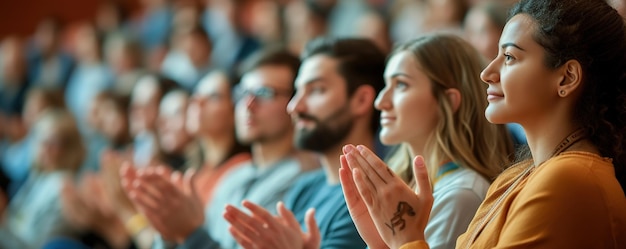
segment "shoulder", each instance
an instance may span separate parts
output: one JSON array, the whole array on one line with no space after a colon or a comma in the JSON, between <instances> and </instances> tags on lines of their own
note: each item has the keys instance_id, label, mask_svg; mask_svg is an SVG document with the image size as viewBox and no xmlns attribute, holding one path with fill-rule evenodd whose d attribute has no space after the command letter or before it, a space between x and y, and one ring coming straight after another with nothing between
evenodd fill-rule
<instances>
[{"instance_id":1,"label":"shoulder","mask_svg":"<svg viewBox=\"0 0 626 249\"><path fill-rule=\"evenodd\" d=\"M538 166L535 173L529 180L530 183L552 186L556 189L566 188L572 190L569 188L586 188L598 185L603 184L603 180L607 180L611 178L615 178L613 165L610 160L591 153L577 152L571 152L562 154L547 161L542 165Z\"/></svg>"},{"instance_id":2,"label":"shoulder","mask_svg":"<svg viewBox=\"0 0 626 249\"><path fill-rule=\"evenodd\" d=\"M456 199L458 198L483 200L489 188L490 184L485 178L473 170L463 168L443 177L439 182L437 182L434 187L434 197L436 202L439 199Z\"/></svg>"},{"instance_id":3,"label":"shoulder","mask_svg":"<svg viewBox=\"0 0 626 249\"><path fill-rule=\"evenodd\" d=\"M579 152L568 152L553 158L540 165L529 177L525 187L520 193L520 197L533 198L545 197L555 202L559 202L565 204L594 202L595 203L603 203L615 196L617 192L621 192L621 188L615 177L614 168L610 160L591 153Z\"/></svg>"},{"instance_id":4,"label":"shoulder","mask_svg":"<svg viewBox=\"0 0 626 249\"><path fill-rule=\"evenodd\" d=\"M326 175L323 169L318 169L316 170L315 170L303 173L297 180L296 184L301 185L312 185L325 184L326 182Z\"/></svg>"},{"instance_id":5,"label":"shoulder","mask_svg":"<svg viewBox=\"0 0 626 249\"><path fill-rule=\"evenodd\" d=\"M518 162L512 165L507 168L495 179L491 185L491 189L496 189L505 188L511 184L515 179L519 175L529 167L533 164L532 160L523 160L525 161Z\"/></svg>"},{"instance_id":6,"label":"shoulder","mask_svg":"<svg viewBox=\"0 0 626 249\"><path fill-rule=\"evenodd\" d=\"M227 170L221 178L220 182L218 185L221 189L228 188L229 186L238 187L241 183L254 176L255 172L253 165L250 161L245 161L238 165L234 166Z\"/></svg>"},{"instance_id":7,"label":"shoulder","mask_svg":"<svg viewBox=\"0 0 626 249\"><path fill-rule=\"evenodd\" d=\"M297 178L292 186L289 191L285 202L291 205L296 202L296 200L309 198L311 196L316 195L319 189L323 188L326 183L326 176L323 170L315 170L310 172L306 172L301 175Z\"/></svg>"},{"instance_id":8,"label":"shoulder","mask_svg":"<svg viewBox=\"0 0 626 249\"><path fill-rule=\"evenodd\" d=\"M320 169L321 170L316 170L308 172L303 173L299 176L297 178L293 184L291 188L290 192L294 192L300 195L304 192L308 192L315 191L321 187L326 184L326 176L324 171Z\"/></svg>"}]
</instances>

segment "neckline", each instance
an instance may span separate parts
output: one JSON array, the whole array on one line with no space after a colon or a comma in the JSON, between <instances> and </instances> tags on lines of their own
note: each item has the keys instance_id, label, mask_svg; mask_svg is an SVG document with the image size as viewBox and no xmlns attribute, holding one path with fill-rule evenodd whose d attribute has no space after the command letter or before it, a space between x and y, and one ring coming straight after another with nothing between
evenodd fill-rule
<instances>
[{"instance_id":1,"label":"neckline","mask_svg":"<svg viewBox=\"0 0 626 249\"><path fill-rule=\"evenodd\" d=\"M446 176L460 169L460 166L456 163L452 161L450 161L440 166L433 181L433 185L434 185Z\"/></svg>"},{"instance_id":2,"label":"neckline","mask_svg":"<svg viewBox=\"0 0 626 249\"><path fill-rule=\"evenodd\" d=\"M531 167L536 168L540 166L555 157L565 152L572 146L585 139L586 137L586 131L584 128L580 128L570 133L567 137L566 137L559 142L550 155L547 159L539 163L535 162L534 158L531 159L532 161Z\"/></svg>"}]
</instances>

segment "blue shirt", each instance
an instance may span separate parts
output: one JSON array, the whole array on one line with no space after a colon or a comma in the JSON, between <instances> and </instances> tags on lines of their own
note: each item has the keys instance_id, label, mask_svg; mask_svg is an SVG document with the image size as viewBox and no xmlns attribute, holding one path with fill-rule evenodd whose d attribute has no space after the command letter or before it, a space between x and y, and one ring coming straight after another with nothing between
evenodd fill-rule
<instances>
[{"instance_id":1,"label":"blue shirt","mask_svg":"<svg viewBox=\"0 0 626 249\"><path fill-rule=\"evenodd\" d=\"M366 244L361 238L350 216L340 184L329 185L324 170L317 170L306 174L299 178L292 188L287 194L285 201L286 207L292 211L304 230L306 230L305 215L309 208L315 208L315 218L319 227L322 240L320 248L325 249L335 248L339 249L348 248L365 248Z\"/></svg>"},{"instance_id":2,"label":"blue shirt","mask_svg":"<svg viewBox=\"0 0 626 249\"><path fill-rule=\"evenodd\" d=\"M0 149L0 165L11 181L8 191L8 195L10 199L15 195L21 186L26 180L31 169L34 160L36 141L32 132L20 141L9 145L7 141L6 147L0 141L0 147L5 147Z\"/></svg>"}]
</instances>

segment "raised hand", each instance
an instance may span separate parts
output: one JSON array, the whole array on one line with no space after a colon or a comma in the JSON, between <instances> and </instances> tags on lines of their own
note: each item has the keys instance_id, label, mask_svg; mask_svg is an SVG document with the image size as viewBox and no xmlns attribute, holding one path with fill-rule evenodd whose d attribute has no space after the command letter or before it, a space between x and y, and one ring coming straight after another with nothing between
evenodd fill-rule
<instances>
[{"instance_id":1,"label":"raised hand","mask_svg":"<svg viewBox=\"0 0 626 249\"><path fill-rule=\"evenodd\" d=\"M359 193L369 212L371 218L382 240L391 248L397 248L406 243L418 240L424 240L424 230L428 221L433 200L431 186L423 159L420 155L414 159L414 169L417 186L416 193L408 186L385 165L383 161L367 148L362 146L345 145L344 154L348 165L352 171L354 181Z\"/></svg>"},{"instance_id":2,"label":"raised hand","mask_svg":"<svg viewBox=\"0 0 626 249\"><path fill-rule=\"evenodd\" d=\"M114 210L113 205L105 194L104 185L100 175L88 173L82 177L78 187L69 179L65 181L61 194L62 212L65 219L75 228L81 230L92 230L100 235L117 248L123 248L127 246L130 240L130 236L126 232L123 222L118 217Z\"/></svg>"},{"instance_id":3,"label":"raised hand","mask_svg":"<svg viewBox=\"0 0 626 249\"><path fill-rule=\"evenodd\" d=\"M376 249L389 247L387 246L378 232L366 205L361 197L353 178L352 172L348 165L345 155L340 156L341 167L339 170L340 181L348 209L352 219L359 233L369 248Z\"/></svg>"},{"instance_id":4,"label":"raised hand","mask_svg":"<svg viewBox=\"0 0 626 249\"><path fill-rule=\"evenodd\" d=\"M130 157L121 153L110 150L105 150L102 154L100 162L101 162L101 175L103 183L105 187L104 189L108 199L110 199L112 204L116 206L115 209L118 215L122 220L126 220L135 214L136 212L135 208L122 188L121 181L121 177L119 173L120 169L125 161L129 161Z\"/></svg>"},{"instance_id":5,"label":"raised hand","mask_svg":"<svg viewBox=\"0 0 626 249\"><path fill-rule=\"evenodd\" d=\"M317 249L320 247L321 239L317 225L314 216L314 209L307 211L305 219L308 232L304 232L292 212L287 209L281 201L277 205L278 216L274 216L262 207L248 201L244 201L243 206L250 210L251 216L233 206L228 205L225 210L224 217L231 225L229 231L240 245L244 248L249 249L255 248L260 249L270 248L275 249Z\"/></svg>"},{"instance_id":6,"label":"raised hand","mask_svg":"<svg viewBox=\"0 0 626 249\"><path fill-rule=\"evenodd\" d=\"M170 172L167 168L160 166L137 170L129 166L125 166L120 172L124 179L123 185L133 203L137 206L138 210L147 218L150 223L161 235L164 239L174 241L181 243L195 230L204 224L205 217L203 204L199 196L194 187L194 172L189 170L183 176L177 172Z\"/></svg>"}]
</instances>

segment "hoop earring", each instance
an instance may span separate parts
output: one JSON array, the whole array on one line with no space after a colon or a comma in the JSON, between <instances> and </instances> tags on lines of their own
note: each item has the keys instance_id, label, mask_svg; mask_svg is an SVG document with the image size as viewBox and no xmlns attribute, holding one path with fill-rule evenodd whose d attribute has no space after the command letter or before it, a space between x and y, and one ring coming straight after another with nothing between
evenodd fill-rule
<instances>
[{"instance_id":1,"label":"hoop earring","mask_svg":"<svg viewBox=\"0 0 626 249\"><path fill-rule=\"evenodd\" d=\"M563 97L566 95L566 91L564 90L560 90L559 93L560 96Z\"/></svg>"}]
</instances>

